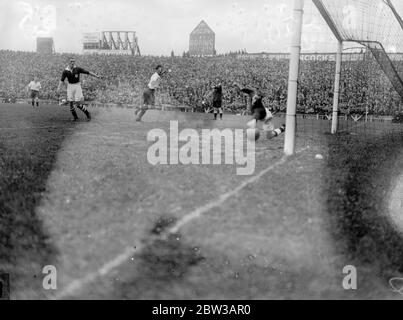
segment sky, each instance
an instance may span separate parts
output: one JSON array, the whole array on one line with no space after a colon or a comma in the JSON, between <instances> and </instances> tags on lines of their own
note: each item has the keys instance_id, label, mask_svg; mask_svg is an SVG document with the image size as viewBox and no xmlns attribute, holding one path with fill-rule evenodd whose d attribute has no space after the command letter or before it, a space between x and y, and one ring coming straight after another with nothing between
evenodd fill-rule
<instances>
[{"instance_id":1,"label":"sky","mask_svg":"<svg viewBox=\"0 0 403 320\"><path fill-rule=\"evenodd\" d=\"M132 0L0 0L0 49L36 51L36 36L53 36L56 52L81 53L83 33L118 30L136 31L142 55L169 55L172 50L178 55L188 50L190 33L203 18L216 34L216 51L220 53L245 49L249 52L288 52L290 42L293 0ZM304 31L302 49L306 52L326 52L335 51L336 42L311 0L305 0ZM403 0L393 0L399 12L403 14Z\"/></svg>"}]
</instances>

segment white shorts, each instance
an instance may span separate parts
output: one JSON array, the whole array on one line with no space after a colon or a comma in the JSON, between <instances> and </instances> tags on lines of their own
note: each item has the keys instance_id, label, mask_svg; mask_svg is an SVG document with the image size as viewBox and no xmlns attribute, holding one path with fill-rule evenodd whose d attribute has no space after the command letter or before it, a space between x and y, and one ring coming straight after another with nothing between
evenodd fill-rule
<instances>
[{"instance_id":1,"label":"white shorts","mask_svg":"<svg viewBox=\"0 0 403 320\"><path fill-rule=\"evenodd\" d=\"M72 84L69 83L67 86L67 101L71 102L71 101L75 102L79 102L84 100L83 92L82 91L81 85L80 83Z\"/></svg>"},{"instance_id":2,"label":"white shorts","mask_svg":"<svg viewBox=\"0 0 403 320\"><path fill-rule=\"evenodd\" d=\"M264 108L266 109L266 114L267 114L264 120L263 119L262 130L265 131L273 131L275 130L273 122L273 115L268 108ZM257 128L261 122L256 120L257 119L254 119L247 123L247 127L250 128Z\"/></svg>"},{"instance_id":3,"label":"white shorts","mask_svg":"<svg viewBox=\"0 0 403 320\"><path fill-rule=\"evenodd\" d=\"M275 129L273 124L270 120L269 122L265 122L262 127L263 130L266 131L274 131Z\"/></svg>"},{"instance_id":4,"label":"white shorts","mask_svg":"<svg viewBox=\"0 0 403 320\"><path fill-rule=\"evenodd\" d=\"M271 112L268 108L265 108L267 114L265 120L264 118L263 130L266 131L273 131L275 130L274 125L272 122L273 118L273 114Z\"/></svg>"}]
</instances>

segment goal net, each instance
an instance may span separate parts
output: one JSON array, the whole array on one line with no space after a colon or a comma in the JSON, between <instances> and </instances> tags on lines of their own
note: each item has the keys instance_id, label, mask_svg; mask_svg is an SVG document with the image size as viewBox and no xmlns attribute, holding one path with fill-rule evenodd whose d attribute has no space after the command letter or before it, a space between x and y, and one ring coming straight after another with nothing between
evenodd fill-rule
<instances>
[{"instance_id":1,"label":"goal net","mask_svg":"<svg viewBox=\"0 0 403 320\"><path fill-rule=\"evenodd\" d=\"M290 53L290 67L286 117L287 127L284 150L286 154L294 154L296 145L295 139L299 134L307 138L322 139L323 135L311 133L337 132L344 133L354 129L358 136L362 130L365 134L382 133L388 130L402 130L403 125L391 126L393 115L401 111L403 96L403 22L391 0L314 0L310 1L294 0L294 22ZM331 59L326 63L305 61L304 51L307 43L305 39L310 39L309 44L321 52L328 52ZM322 36L310 25L319 25L317 19L318 15L330 36Z\"/></svg>"},{"instance_id":2,"label":"goal net","mask_svg":"<svg viewBox=\"0 0 403 320\"><path fill-rule=\"evenodd\" d=\"M403 53L403 23L395 8L390 0L313 0L318 9L334 34L339 41L348 41L360 43L369 49L393 85L396 91L403 97L403 73L394 62L395 53Z\"/></svg>"}]
</instances>

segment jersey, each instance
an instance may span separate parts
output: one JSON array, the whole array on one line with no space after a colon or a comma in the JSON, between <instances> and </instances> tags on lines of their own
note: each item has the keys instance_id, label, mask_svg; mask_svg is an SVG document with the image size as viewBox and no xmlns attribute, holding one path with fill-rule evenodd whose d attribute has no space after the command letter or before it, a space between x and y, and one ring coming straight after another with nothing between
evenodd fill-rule
<instances>
[{"instance_id":1,"label":"jersey","mask_svg":"<svg viewBox=\"0 0 403 320\"><path fill-rule=\"evenodd\" d=\"M154 90L158 88L161 82L161 78L159 74L156 71L152 76L148 85L148 87L149 89Z\"/></svg>"},{"instance_id":2,"label":"jersey","mask_svg":"<svg viewBox=\"0 0 403 320\"><path fill-rule=\"evenodd\" d=\"M220 85L218 85L213 88L213 102L221 102L222 100L222 93L223 95L222 86Z\"/></svg>"},{"instance_id":3,"label":"jersey","mask_svg":"<svg viewBox=\"0 0 403 320\"><path fill-rule=\"evenodd\" d=\"M29 89L33 91L37 91L41 90L41 86L40 82L31 81L28 86Z\"/></svg>"},{"instance_id":4,"label":"jersey","mask_svg":"<svg viewBox=\"0 0 403 320\"><path fill-rule=\"evenodd\" d=\"M89 72L81 68L75 66L72 70L69 66L63 71L62 75L61 80L63 83L67 77L67 79L69 84L73 84L80 83L80 74L89 74Z\"/></svg>"}]
</instances>

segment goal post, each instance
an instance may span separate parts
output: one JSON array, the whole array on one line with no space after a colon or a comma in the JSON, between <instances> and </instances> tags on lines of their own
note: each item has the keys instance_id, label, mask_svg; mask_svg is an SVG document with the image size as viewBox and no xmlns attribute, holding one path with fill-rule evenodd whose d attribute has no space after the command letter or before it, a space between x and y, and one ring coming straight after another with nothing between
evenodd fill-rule
<instances>
[{"instance_id":1,"label":"goal post","mask_svg":"<svg viewBox=\"0 0 403 320\"><path fill-rule=\"evenodd\" d=\"M293 32L290 53L290 65L289 69L288 92L287 105L285 138L284 149L284 153L289 156L295 153L296 120L297 92L298 88L299 68L301 48L301 44L303 20L304 0L294 0L293 25Z\"/></svg>"},{"instance_id":2,"label":"goal post","mask_svg":"<svg viewBox=\"0 0 403 320\"><path fill-rule=\"evenodd\" d=\"M332 120L331 133L336 135L338 128L339 105L340 91L340 84L341 74L342 60L343 46L343 42L339 40L338 45L336 57L336 70L335 79L334 90L333 111Z\"/></svg>"},{"instance_id":3,"label":"goal post","mask_svg":"<svg viewBox=\"0 0 403 320\"><path fill-rule=\"evenodd\" d=\"M358 43L370 52L386 78L390 83L397 94L403 99L403 75L402 60L399 55L403 52L403 20L399 15L391 0L311 0L315 7L326 23L337 42L333 97L333 104L325 102L326 106L332 109L326 116L331 122L331 126L328 130L333 134L338 133L339 119L339 103L341 96L341 83L343 64L343 48L346 43ZM286 120L286 128L284 146L284 154L289 155L295 154L296 144L298 86L300 62L303 23L304 17L304 0L294 0L292 39L290 49L290 58ZM349 102L359 104L354 97L350 96ZM366 114L368 114L368 105L366 105ZM315 33L319 32L316 28ZM394 57L398 60L394 61Z\"/></svg>"}]
</instances>

